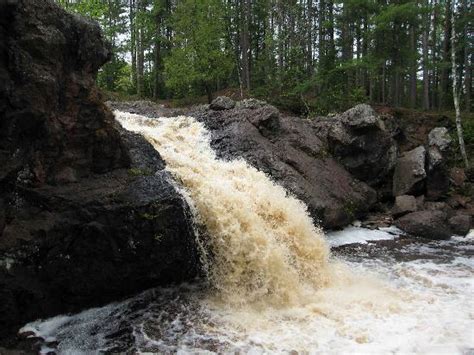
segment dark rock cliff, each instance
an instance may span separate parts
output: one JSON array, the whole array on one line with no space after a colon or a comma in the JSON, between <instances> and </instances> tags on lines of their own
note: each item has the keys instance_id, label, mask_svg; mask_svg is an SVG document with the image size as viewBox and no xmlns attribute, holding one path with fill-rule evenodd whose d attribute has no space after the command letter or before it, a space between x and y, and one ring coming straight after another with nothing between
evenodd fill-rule
<instances>
[{"instance_id":1,"label":"dark rock cliff","mask_svg":"<svg viewBox=\"0 0 474 355\"><path fill-rule=\"evenodd\" d=\"M109 59L109 52L97 24L65 12L53 3L45 0L29 1L11 1L1 0L0 6L0 158L5 164L0 165L0 179L20 179L31 184L70 182L94 172L103 172L129 165L127 154L117 132L112 126L113 116L103 105L94 81L97 69Z\"/></svg>"},{"instance_id":2,"label":"dark rock cliff","mask_svg":"<svg viewBox=\"0 0 474 355\"><path fill-rule=\"evenodd\" d=\"M102 102L94 82L98 68L108 59L109 53L97 24L66 12L49 0L0 0L0 339L8 339L27 321L109 302L153 286L190 279L196 275L197 265L193 228L189 209L166 172L162 158L142 137L123 131L114 123L113 115Z\"/></svg>"}]
</instances>

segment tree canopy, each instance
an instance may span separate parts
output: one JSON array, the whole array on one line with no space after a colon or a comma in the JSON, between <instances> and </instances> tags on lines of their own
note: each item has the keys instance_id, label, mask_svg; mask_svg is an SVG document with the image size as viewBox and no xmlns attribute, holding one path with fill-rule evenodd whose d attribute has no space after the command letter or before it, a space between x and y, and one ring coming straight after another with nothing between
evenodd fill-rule
<instances>
[{"instance_id":1,"label":"tree canopy","mask_svg":"<svg viewBox=\"0 0 474 355\"><path fill-rule=\"evenodd\" d=\"M240 92L266 98L280 106L298 113L317 114L343 109L359 102L365 102L428 109L452 109L452 74L450 61L452 45L456 52L456 72L462 109L471 111L473 44L471 2L464 0L170 0L58 0L64 7L95 19L99 22L112 45L113 59L101 71L98 78L99 85L110 91L158 99L164 99L206 95L211 98L214 92L228 88L237 88ZM454 8L456 37L451 40L451 15Z\"/></svg>"}]
</instances>

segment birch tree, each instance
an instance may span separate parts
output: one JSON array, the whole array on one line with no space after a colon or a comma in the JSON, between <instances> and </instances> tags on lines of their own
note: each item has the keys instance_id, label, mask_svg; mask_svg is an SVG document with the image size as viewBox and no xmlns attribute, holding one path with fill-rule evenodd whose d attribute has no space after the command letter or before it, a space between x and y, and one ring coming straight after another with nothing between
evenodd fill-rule
<instances>
[{"instance_id":1,"label":"birch tree","mask_svg":"<svg viewBox=\"0 0 474 355\"><path fill-rule=\"evenodd\" d=\"M452 0L451 23L451 61L452 67L453 89L453 96L456 118L456 124L457 132L461 154L466 168L469 168L469 163L466 151L463 135L462 121L460 111L459 95L457 85L456 55L455 40L456 40L455 17L455 0Z\"/></svg>"}]
</instances>

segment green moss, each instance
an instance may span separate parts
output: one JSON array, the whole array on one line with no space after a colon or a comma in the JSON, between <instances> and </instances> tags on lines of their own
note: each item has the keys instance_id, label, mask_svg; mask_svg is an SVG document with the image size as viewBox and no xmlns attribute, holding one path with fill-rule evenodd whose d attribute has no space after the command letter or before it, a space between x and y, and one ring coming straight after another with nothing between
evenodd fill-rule
<instances>
[{"instance_id":1,"label":"green moss","mask_svg":"<svg viewBox=\"0 0 474 355\"><path fill-rule=\"evenodd\" d=\"M159 216L160 215L149 213L143 213L139 216L143 219L148 220L154 220L158 218Z\"/></svg>"},{"instance_id":2,"label":"green moss","mask_svg":"<svg viewBox=\"0 0 474 355\"><path fill-rule=\"evenodd\" d=\"M344 205L343 210L353 219L356 217L357 207L356 203L354 201L350 200L348 200Z\"/></svg>"},{"instance_id":3,"label":"green moss","mask_svg":"<svg viewBox=\"0 0 474 355\"><path fill-rule=\"evenodd\" d=\"M128 175L132 177L144 176L148 176L152 175L152 173L151 171L147 169L132 168L128 170Z\"/></svg>"}]
</instances>

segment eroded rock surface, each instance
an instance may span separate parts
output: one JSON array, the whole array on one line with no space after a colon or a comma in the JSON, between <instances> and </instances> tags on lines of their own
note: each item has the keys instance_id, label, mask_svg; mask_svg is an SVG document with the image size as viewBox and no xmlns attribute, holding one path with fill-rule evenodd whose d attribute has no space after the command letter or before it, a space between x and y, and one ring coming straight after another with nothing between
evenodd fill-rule
<instances>
[{"instance_id":1,"label":"eroded rock surface","mask_svg":"<svg viewBox=\"0 0 474 355\"><path fill-rule=\"evenodd\" d=\"M235 101L228 97L224 96L219 96L212 101L210 105L210 109L215 110L226 110L231 109L235 107Z\"/></svg>"}]
</instances>

